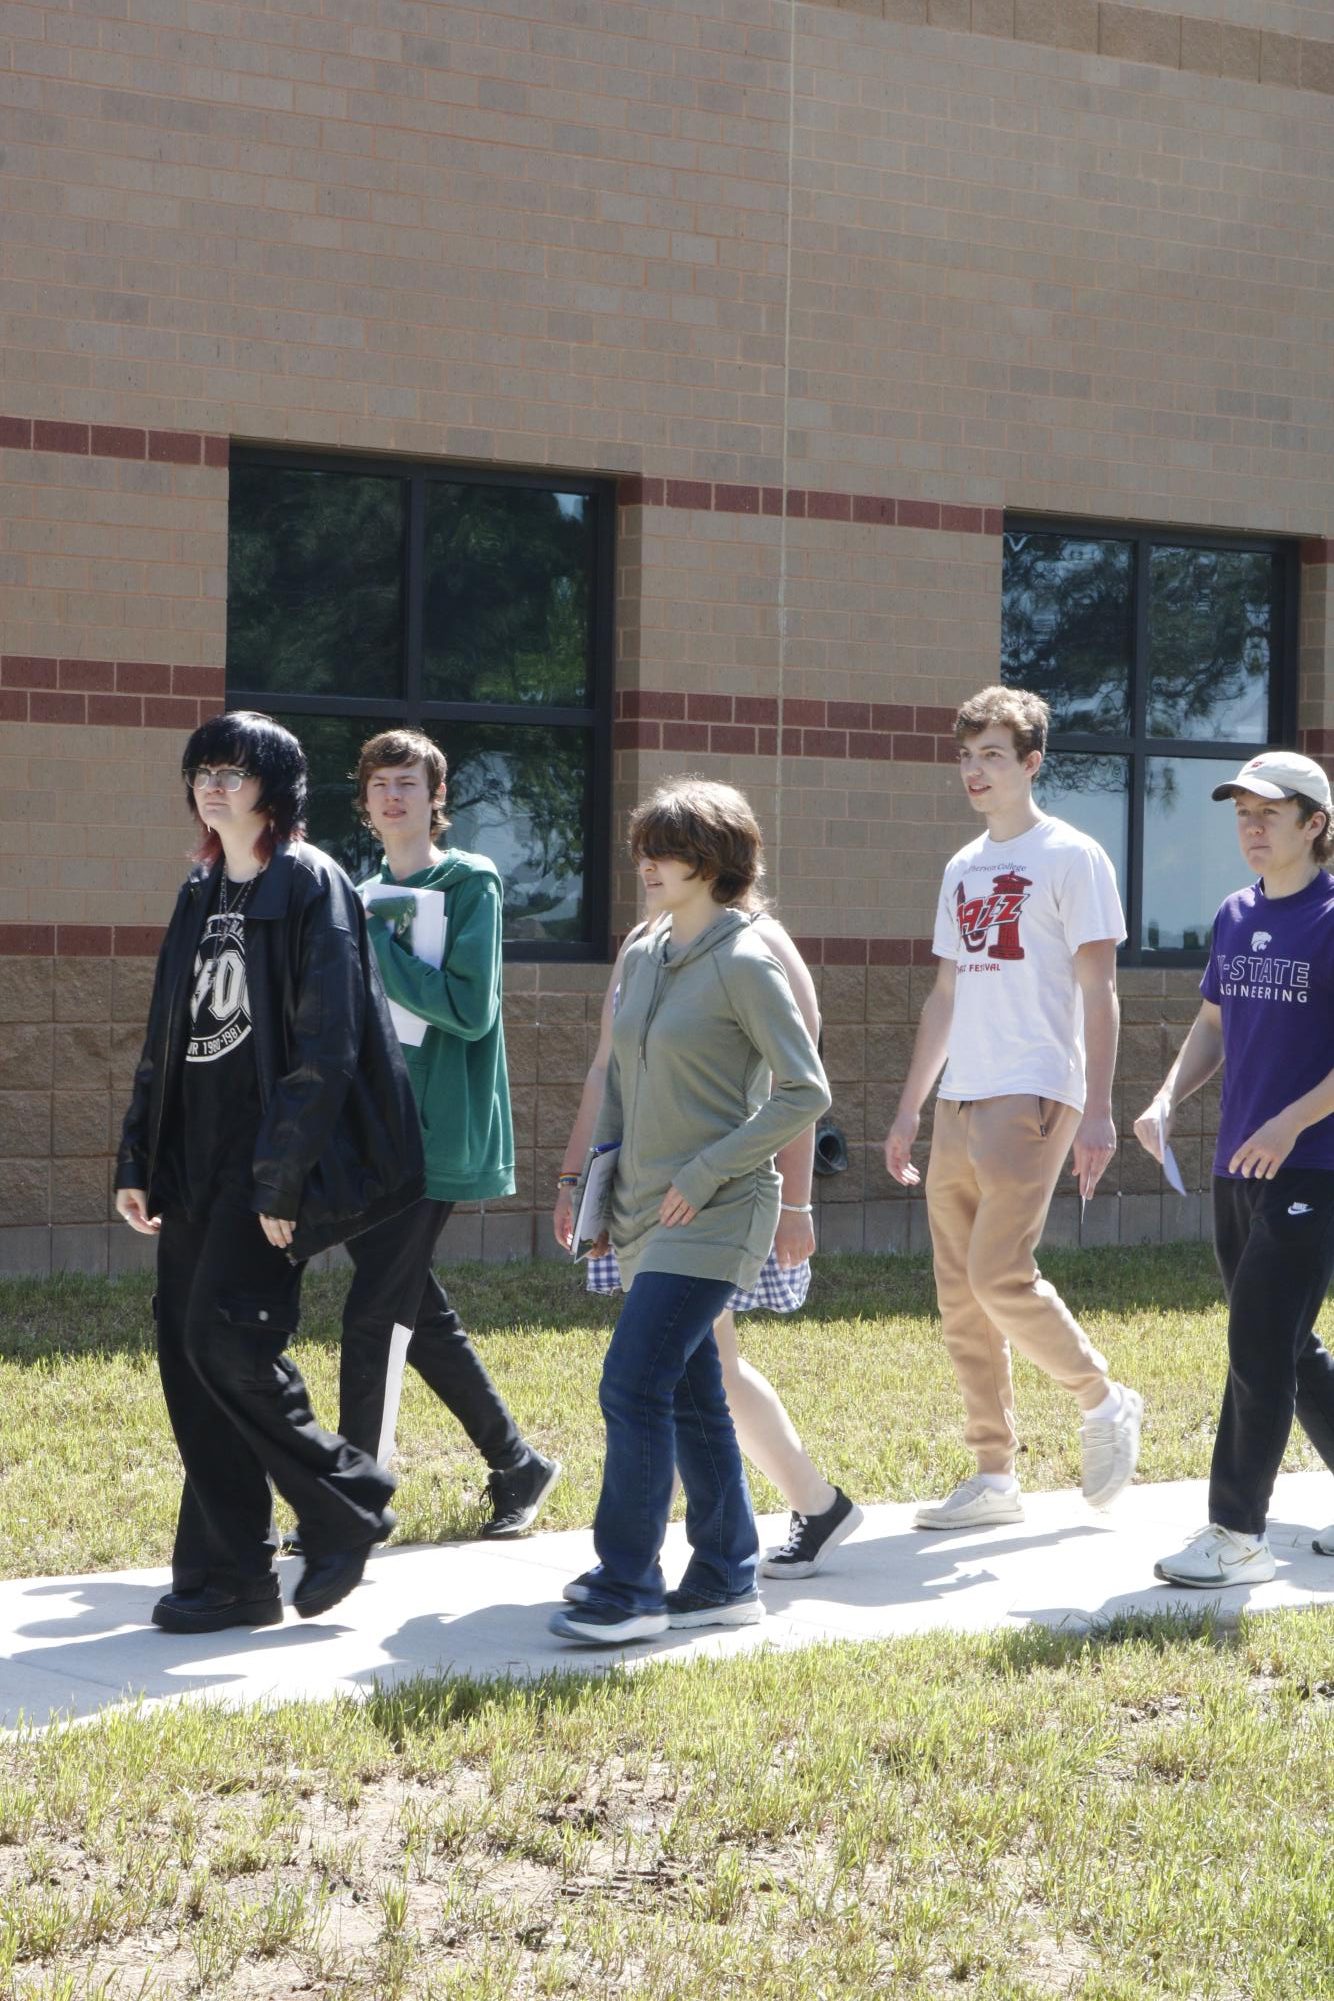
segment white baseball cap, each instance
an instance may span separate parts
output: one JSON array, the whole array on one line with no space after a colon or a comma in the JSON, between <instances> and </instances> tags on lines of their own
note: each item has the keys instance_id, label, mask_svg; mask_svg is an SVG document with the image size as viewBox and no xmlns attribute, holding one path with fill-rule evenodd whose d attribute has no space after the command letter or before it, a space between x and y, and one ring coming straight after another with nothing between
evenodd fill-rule
<instances>
[{"instance_id":1,"label":"white baseball cap","mask_svg":"<svg viewBox=\"0 0 1334 2001\"><path fill-rule=\"evenodd\" d=\"M1242 766L1235 778L1215 788L1211 795L1215 802L1231 797L1238 791L1246 791L1271 800L1287 798L1300 793L1328 811L1333 808L1330 781L1320 764L1301 754L1290 750L1276 749L1259 753Z\"/></svg>"}]
</instances>

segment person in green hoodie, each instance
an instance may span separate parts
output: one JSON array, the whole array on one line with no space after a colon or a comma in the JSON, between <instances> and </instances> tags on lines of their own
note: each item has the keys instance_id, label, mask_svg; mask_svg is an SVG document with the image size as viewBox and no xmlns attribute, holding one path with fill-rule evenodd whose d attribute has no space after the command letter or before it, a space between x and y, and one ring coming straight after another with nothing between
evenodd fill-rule
<instances>
[{"instance_id":1,"label":"person in green hoodie","mask_svg":"<svg viewBox=\"0 0 1334 2001\"><path fill-rule=\"evenodd\" d=\"M745 1625L763 1616L755 1582L759 1542L712 1326L737 1286L753 1290L780 1220L780 1185L773 1156L828 1108L830 1095L816 1048L783 970L758 929L763 841L747 800L731 786L689 778L665 786L631 816L630 844L651 918L661 919L625 952L595 1147L617 1146L608 1235L617 1252L626 1297L607 1351L599 1394L607 1432L603 1482L593 1529L598 1564L566 1589L567 1604L548 1623L560 1637L595 1645L619 1644L675 1627ZM686 1495L690 1561L678 1588L666 1591L660 1561L677 1465Z\"/></svg>"},{"instance_id":2,"label":"person in green hoodie","mask_svg":"<svg viewBox=\"0 0 1334 2001\"><path fill-rule=\"evenodd\" d=\"M340 1423L343 1434L382 1462L392 1453L404 1363L409 1361L455 1416L488 1465L491 1512L480 1533L491 1537L517 1534L530 1527L562 1469L525 1441L433 1270L434 1248L455 1203L499 1198L514 1192L514 1147L501 1011L501 880L489 858L436 845L445 830L446 757L428 736L398 727L372 736L361 748L356 779L358 810L385 847L380 871L361 886L371 938L420 1115L426 1164L426 1194L411 1209L347 1242L355 1273L345 1304L340 1379Z\"/></svg>"}]
</instances>

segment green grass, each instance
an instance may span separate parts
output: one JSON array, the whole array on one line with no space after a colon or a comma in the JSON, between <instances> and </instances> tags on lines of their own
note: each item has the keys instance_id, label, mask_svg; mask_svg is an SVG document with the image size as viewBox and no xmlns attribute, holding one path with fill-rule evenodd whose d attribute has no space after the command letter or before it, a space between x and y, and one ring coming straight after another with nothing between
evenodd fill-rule
<instances>
[{"instance_id":1,"label":"green grass","mask_svg":"<svg viewBox=\"0 0 1334 2001\"><path fill-rule=\"evenodd\" d=\"M969 2001L1141 2001L1148 1995L1223 2001L1314 2001L1331 1993L1334 1941L1329 1774L1334 1741L1334 1614L1245 1619L1235 1634L1134 1621L1087 1640L1036 1629L981 1638L944 1635L522 1685L419 1681L349 1702L240 1714L194 1705L16 1738L0 1746L0 1994L25 1997L342 1997L342 2001L613 1995L684 2001L967 1996Z\"/></svg>"},{"instance_id":2,"label":"green grass","mask_svg":"<svg viewBox=\"0 0 1334 2001\"><path fill-rule=\"evenodd\" d=\"M166 1562L178 1493L178 1464L161 1400L151 1343L150 1284L145 1278L109 1282L72 1278L0 1284L0 1575L27 1576ZM833 1258L819 1260L809 1309L790 1319L751 1315L742 1320L743 1351L776 1383L817 1463L860 1500L903 1500L947 1489L967 1469L957 1391L941 1344L928 1266L923 1259ZM1225 1330L1216 1271L1204 1246L1053 1253L1043 1262L1118 1373L1144 1391L1148 1414L1140 1478L1161 1481L1206 1474L1223 1378ZM543 1522L550 1527L586 1526L592 1519L603 1450L595 1389L614 1306L588 1298L567 1266L473 1266L452 1273L452 1293L526 1433L567 1465ZM484 1469L452 1418L409 1371L400 1422L400 1539L420 1541L474 1532ZM1029 1489L1074 1485L1078 1480L1077 1423L1069 1398L1020 1361L1015 1372L1024 1447L1020 1476ZM308 1281L303 1336L295 1350L321 1416L336 1421L340 1278L322 1275ZM756 1505L778 1509L781 1497L757 1478ZM1317 1463L1298 1439L1288 1464Z\"/></svg>"}]
</instances>

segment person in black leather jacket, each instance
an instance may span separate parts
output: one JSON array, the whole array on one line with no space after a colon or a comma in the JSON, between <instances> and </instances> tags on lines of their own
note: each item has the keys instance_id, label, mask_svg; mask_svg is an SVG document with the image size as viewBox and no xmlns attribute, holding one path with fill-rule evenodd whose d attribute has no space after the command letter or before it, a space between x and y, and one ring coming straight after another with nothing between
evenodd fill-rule
<instances>
[{"instance_id":1,"label":"person in black leather jacket","mask_svg":"<svg viewBox=\"0 0 1334 2001\"><path fill-rule=\"evenodd\" d=\"M329 1609L359 1582L370 1547L391 1531L393 1480L372 1458L316 1425L303 1379L284 1350L297 1325L303 1261L414 1202L423 1190L420 1132L414 1102L367 935L362 902L337 864L301 839L307 765L298 740L269 717L241 711L209 720L187 742L181 768L200 843L159 954L148 1027L118 1150L116 1209L133 1229L158 1236L157 1336L161 1379L185 1474L173 1559L173 1587L154 1608L153 1622L168 1631L201 1632L281 1621L270 1481L297 1511L306 1563L294 1600L304 1617Z\"/></svg>"}]
</instances>

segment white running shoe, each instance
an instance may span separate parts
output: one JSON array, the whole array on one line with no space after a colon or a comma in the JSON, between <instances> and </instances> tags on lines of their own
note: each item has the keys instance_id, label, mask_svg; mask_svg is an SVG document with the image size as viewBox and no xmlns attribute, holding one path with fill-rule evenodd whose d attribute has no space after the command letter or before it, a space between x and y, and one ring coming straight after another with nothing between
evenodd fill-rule
<instances>
[{"instance_id":1,"label":"white running shoe","mask_svg":"<svg viewBox=\"0 0 1334 2001\"><path fill-rule=\"evenodd\" d=\"M1325 1555L1334 1556L1334 1524L1331 1524L1316 1535L1312 1543L1312 1547L1315 1552Z\"/></svg>"},{"instance_id":2,"label":"white running shoe","mask_svg":"<svg viewBox=\"0 0 1334 2001\"><path fill-rule=\"evenodd\" d=\"M1276 1575L1276 1563L1265 1537L1246 1535L1212 1523L1196 1534L1183 1549L1156 1562L1154 1575L1166 1582L1201 1588L1216 1588L1267 1582Z\"/></svg>"},{"instance_id":3,"label":"white running shoe","mask_svg":"<svg viewBox=\"0 0 1334 2001\"><path fill-rule=\"evenodd\" d=\"M1080 1429L1082 1468L1081 1486L1085 1500L1091 1507L1101 1510L1108 1508L1131 1481L1138 1461L1143 1408L1141 1395L1125 1386L1120 1386L1122 1402L1119 1414L1111 1420L1085 1419Z\"/></svg>"},{"instance_id":4,"label":"white running shoe","mask_svg":"<svg viewBox=\"0 0 1334 2001\"><path fill-rule=\"evenodd\" d=\"M995 1526L1025 1520L1021 1494L1017 1484L1007 1493L986 1484L978 1475L963 1481L944 1501L924 1503L915 1513L914 1526L918 1528L951 1530Z\"/></svg>"}]
</instances>

